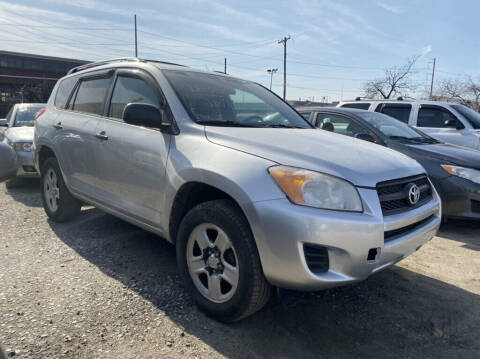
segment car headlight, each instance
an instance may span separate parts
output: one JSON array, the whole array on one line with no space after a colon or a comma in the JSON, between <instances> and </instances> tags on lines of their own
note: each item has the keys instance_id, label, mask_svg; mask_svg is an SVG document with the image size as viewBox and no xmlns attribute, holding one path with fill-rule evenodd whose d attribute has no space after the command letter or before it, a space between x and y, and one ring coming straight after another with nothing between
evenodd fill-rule
<instances>
[{"instance_id":1,"label":"car headlight","mask_svg":"<svg viewBox=\"0 0 480 359\"><path fill-rule=\"evenodd\" d=\"M32 144L31 142L18 142L13 144L13 148L16 152L17 151L31 152L31 148Z\"/></svg>"},{"instance_id":2,"label":"car headlight","mask_svg":"<svg viewBox=\"0 0 480 359\"><path fill-rule=\"evenodd\" d=\"M279 186L291 201L296 204L332 210L362 212L363 208L361 200L357 190L353 185L345 180L329 175L302 169L284 166L274 166L269 168L269 172Z\"/></svg>"},{"instance_id":3,"label":"car headlight","mask_svg":"<svg viewBox=\"0 0 480 359\"><path fill-rule=\"evenodd\" d=\"M470 180L471 181L480 184L480 171L474 169L457 166L447 165L441 165L443 169L449 173L449 174L453 175Z\"/></svg>"}]
</instances>

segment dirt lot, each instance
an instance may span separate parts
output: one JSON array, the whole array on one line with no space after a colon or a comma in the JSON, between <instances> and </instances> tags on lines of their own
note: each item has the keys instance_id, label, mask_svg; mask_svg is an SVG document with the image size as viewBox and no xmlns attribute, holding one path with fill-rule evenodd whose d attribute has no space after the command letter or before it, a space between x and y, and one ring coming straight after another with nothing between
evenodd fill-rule
<instances>
[{"instance_id":1,"label":"dirt lot","mask_svg":"<svg viewBox=\"0 0 480 359\"><path fill-rule=\"evenodd\" d=\"M174 248L164 240L92 208L85 208L77 220L64 225L46 221L35 180L12 190L0 184L0 343L11 358L168 358L172 357L293 358L476 358L480 355L480 223L454 221L443 226L438 236L411 257L357 285L311 294L284 293L272 299L266 308L252 317L233 325L220 324L206 317L195 308L179 281L176 271Z\"/></svg>"}]
</instances>

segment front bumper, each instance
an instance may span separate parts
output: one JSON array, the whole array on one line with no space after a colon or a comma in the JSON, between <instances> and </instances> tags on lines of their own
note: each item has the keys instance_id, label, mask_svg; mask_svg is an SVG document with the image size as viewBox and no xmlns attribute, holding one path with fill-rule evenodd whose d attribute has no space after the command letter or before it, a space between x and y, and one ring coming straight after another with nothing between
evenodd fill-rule
<instances>
[{"instance_id":1,"label":"front bumper","mask_svg":"<svg viewBox=\"0 0 480 359\"><path fill-rule=\"evenodd\" d=\"M17 161L18 165L17 172L17 177L28 178L35 178L40 176L36 169L34 165L33 156L33 152L17 151Z\"/></svg>"},{"instance_id":2,"label":"front bumper","mask_svg":"<svg viewBox=\"0 0 480 359\"><path fill-rule=\"evenodd\" d=\"M435 183L435 186L440 194L442 199L442 210L444 217L480 219L480 184L475 183L466 179L455 176L450 176Z\"/></svg>"},{"instance_id":3,"label":"front bumper","mask_svg":"<svg viewBox=\"0 0 480 359\"><path fill-rule=\"evenodd\" d=\"M359 188L364 203L365 213L354 213L324 210L294 205L285 199L257 202L253 203L247 212L257 244L265 276L270 283L279 287L298 290L317 290L351 283L365 279L370 275L397 262L417 250L435 235L441 222L441 204L437 193L433 190L433 199L421 207L399 214L383 217L377 193L374 189ZM311 271L304 254L304 244L319 246L327 249L329 266L327 271L320 273ZM414 228L385 241L384 232L413 227ZM367 256L373 248L377 254L373 260Z\"/></svg>"}]
</instances>

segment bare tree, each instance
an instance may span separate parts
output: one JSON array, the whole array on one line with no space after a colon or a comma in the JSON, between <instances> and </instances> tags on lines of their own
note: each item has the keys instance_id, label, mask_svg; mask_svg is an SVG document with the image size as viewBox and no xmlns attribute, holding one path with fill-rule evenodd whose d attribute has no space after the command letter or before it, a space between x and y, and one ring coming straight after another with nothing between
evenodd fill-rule
<instances>
[{"instance_id":1,"label":"bare tree","mask_svg":"<svg viewBox=\"0 0 480 359\"><path fill-rule=\"evenodd\" d=\"M480 111L480 81L477 81L471 77L466 77L464 78L446 79L441 81L437 86L437 90L434 97L434 100L449 101L456 102L472 108L477 111Z\"/></svg>"},{"instance_id":2,"label":"bare tree","mask_svg":"<svg viewBox=\"0 0 480 359\"><path fill-rule=\"evenodd\" d=\"M388 99L396 95L403 95L407 92L416 89L410 78L414 71L413 67L420 56L415 56L410 58L406 64L390 68L384 70L384 76L381 78L366 82L364 86L365 96L375 98L380 97L384 99Z\"/></svg>"}]
</instances>

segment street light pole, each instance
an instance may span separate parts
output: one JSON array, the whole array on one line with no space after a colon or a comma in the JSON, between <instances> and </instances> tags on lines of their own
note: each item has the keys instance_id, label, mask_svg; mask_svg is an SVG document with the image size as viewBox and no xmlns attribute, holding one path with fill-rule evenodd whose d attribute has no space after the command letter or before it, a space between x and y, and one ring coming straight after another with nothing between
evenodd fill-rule
<instances>
[{"instance_id":1,"label":"street light pole","mask_svg":"<svg viewBox=\"0 0 480 359\"><path fill-rule=\"evenodd\" d=\"M273 74L277 72L278 70L277 68L267 69L267 72L270 73L270 89L271 91L272 87Z\"/></svg>"}]
</instances>

